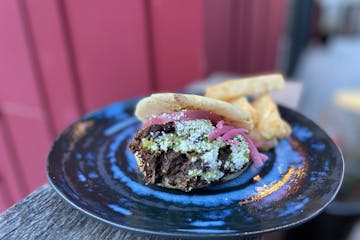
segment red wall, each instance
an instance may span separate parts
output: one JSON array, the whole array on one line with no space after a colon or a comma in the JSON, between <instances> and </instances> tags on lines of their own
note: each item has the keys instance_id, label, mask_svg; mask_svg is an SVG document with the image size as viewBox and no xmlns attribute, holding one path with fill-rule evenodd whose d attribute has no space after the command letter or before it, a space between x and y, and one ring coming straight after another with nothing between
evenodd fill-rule
<instances>
[{"instance_id":1,"label":"red wall","mask_svg":"<svg viewBox=\"0 0 360 240\"><path fill-rule=\"evenodd\" d=\"M252 1L240 0L195 0L191 1L173 0L130 0L88 1L84 2L68 0L28 1L0 0L0 212L46 182L45 171L46 155L55 136L84 113L94 110L112 102L157 91L178 91L191 82L202 78L214 71L230 71L244 74L275 70L279 41L283 33L285 10L285 0Z\"/></svg>"}]
</instances>

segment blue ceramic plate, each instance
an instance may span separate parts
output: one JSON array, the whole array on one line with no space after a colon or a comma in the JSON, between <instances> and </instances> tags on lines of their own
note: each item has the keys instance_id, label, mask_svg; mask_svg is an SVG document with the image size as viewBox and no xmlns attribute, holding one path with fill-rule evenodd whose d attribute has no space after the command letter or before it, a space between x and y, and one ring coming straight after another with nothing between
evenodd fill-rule
<instances>
[{"instance_id":1,"label":"blue ceramic plate","mask_svg":"<svg viewBox=\"0 0 360 240\"><path fill-rule=\"evenodd\" d=\"M330 203L338 191L342 181L344 172L344 163L340 151L323 130L300 114L280 106L282 116L292 125L293 133L289 138L281 140L276 148L266 153L270 158L260 170L250 166L244 174L232 181L187 193L144 184L143 176L138 171L134 157L127 149L128 144L140 125L139 121L132 115L137 99L111 105L85 116L65 130L55 142L48 157L47 168L49 181L54 188L67 202L87 215L122 229L164 236L201 238L246 237L295 226L315 216Z\"/></svg>"}]
</instances>

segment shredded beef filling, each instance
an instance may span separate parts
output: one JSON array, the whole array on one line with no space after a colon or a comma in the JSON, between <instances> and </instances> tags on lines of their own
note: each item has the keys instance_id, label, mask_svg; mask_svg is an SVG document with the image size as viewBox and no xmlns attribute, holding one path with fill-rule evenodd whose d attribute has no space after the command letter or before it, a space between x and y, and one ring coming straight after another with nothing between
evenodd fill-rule
<instances>
[{"instance_id":1,"label":"shredded beef filling","mask_svg":"<svg viewBox=\"0 0 360 240\"><path fill-rule=\"evenodd\" d=\"M169 150L165 152L161 151L155 154L148 149L142 148L142 139L146 138L160 136L162 132L169 133L175 133L175 126L173 122L170 122L163 125L154 124L144 129L141 129L137 131L136 135L129 146L129 150L130 150L140 156L142 161L142 167L146 173L145 176L146 183L156 184L157 183L162 183L165 177L168 184L174 186L180 186L186 191L203 186L207 185L208 183L196 176L192 177L189 177L188 171L190 170L198 169L203 171L207 170L208 166L203 166L202 162L199 158L195 161L190 159L197 158L198 154L194 152L189 152L185 154L176 152L172 150ZM222 166L221 168L226 175L228 172L223 166L228 159L231 152L229 145L220 149L218 158L222 161Z\"/></svg>"}]
</instances>

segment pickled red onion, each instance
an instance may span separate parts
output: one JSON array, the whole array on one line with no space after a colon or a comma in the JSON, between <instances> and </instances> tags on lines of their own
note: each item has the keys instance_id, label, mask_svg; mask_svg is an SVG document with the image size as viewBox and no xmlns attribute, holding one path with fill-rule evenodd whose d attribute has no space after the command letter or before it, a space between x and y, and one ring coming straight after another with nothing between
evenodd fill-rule
<instances>
[{"instance_id":1,"label":"pickled red onion","mask_svg":"<svg viewBox=\"0 0 360 240\"><path fill-rule=\"evenodd\" d=\"M247 131L246 129L238 128L234 128L225 133L222 137L223 140L226 141L233 138L238 135L241 134L239 135L244 135L248 132Z\"/></svg>"},{"instance_id":2,"label":"pickled red onion","mask_svg":"<svg viewBox=\"0 0 360 240\"><path fill-rule=\"evenodd\" d=\"M261 167L265 162L268 158L265 154L260 153L257 148L253 141L248 136L244 134L244 136L242 133L242 135L248 143L249 148L250 152L250 159L252 159L256 167Z\"/></svg>"},{"instance_id":3,"label":"pickled red onion","mask_svg":"<svg viewBox=\"0 0 360 240\"><path fill-rule=\"evenodd\" d=\"M227 132L233 129L233 127L231 126L225 126L221 128L216 128L208 137L208 138L210 141L214 140L219 137L224 135Z\"/></svg>"},{"instance_id":4,"label":"pickled red onion","mask_svg":"<svg viewBox=\"0 0 360 240\"><path fill-rule=\"evenodd\" d=\"M150 126L150 125L157 124L165 124L169 122L176 121L194 120L199 119L206 119L211 121L214 125L223 119L218 115L214 113L206 111L200 110L181 110L183 111L176 112L166 113L153 117L148 121L144 123L142 127L143 129Z\"/></svg>"},{"instance_id":5,"label":"pickled red onion","mask_svg":"<svg viewBox=\"0 0 360 240\"><path fill-rule=\"evenodd\" d=\"M216 128L208 137L210 141L215 139L219 137L225 142L235 145L239 144L239 142L233 139L235 136L240 135L244 137L248 144L250 152L250 159L253 160L255 166L257 167L261 167L268 158L267 156L259 152L256 145L260 144L256 142L255 142L249 137L247 135L248 131L246 129L240 128L230 125L225 124L222 120L216 124Z\"/></svg>"}]
</instances>

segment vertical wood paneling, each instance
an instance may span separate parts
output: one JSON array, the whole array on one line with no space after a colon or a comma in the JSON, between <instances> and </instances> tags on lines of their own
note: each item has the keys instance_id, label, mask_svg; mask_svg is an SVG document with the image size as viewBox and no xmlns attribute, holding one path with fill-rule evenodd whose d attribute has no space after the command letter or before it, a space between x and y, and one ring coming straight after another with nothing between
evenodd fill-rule
<instances>
[{"instance_id":1,"label":"vertical wood paneling","mask_svg":"<svg viewBox=\"0 0 360 240\"><path fill-rule=\"evenodd\" d=\"M221 1L215 0L206 0L204 7L204 17L205 45L206 57L205 61L206 67L206 75L212 72L221 71L226 72L231 71L231 57L233 49L230 43L234 40L231 39L231 31L233 31L231 22L232 19L231 14L231 6L232 8L231 0L225 0Z\"/></svg>"},{"instance_id":2,"label":"vertical wood paneling","mask_svg":"<svg viewBox=\"0 0 360 240\"><path fill-rule=\"evenodd\" d=\"M153 34L153 42L156 83L160 91L180 91L184 86L192 81L202 78L205 70L204 61L205 48L204 35L204 22L203 24L204 6L202 0L185 1L179 0L153 0L151 3L151 18Z\"/></svg>"},{"instance_id":3,"label":"vertical wood paneling","mask_svg":"<svg viewBox=\"0 0 360 240\"><path fill-rule=\"evenodd\" d=\"M21 189L18 182L15 169L12 168L13 164L12 165L9 152L7 148L6 141L10 141L8 140L3 132L4 127L2 122L0 118L0 175L0 212L1 212L10 206L14 202L21 199L22 196L24 196L25 192L22 193L20 190Z\"/></svg>"},{"instance_id":4,"label":"vertical wood paneling","mask_svg":"<svg viewBox=\"0 0 360 240\"><path fill-rule=\"evenodd\" d=\"M279 47L281 43L281 39L282 39L285 33L285 24L286 4L285 0L269 0L268 5L268 13L266 34L266 38L269 43L269 46L273 46L265 49L265 54L266 58L265 68L267 71L271 70L276 69L277 60L278 60Z\"/></svg>"},{"instance_id":5,"label":"vertical wood paneling","mask_svg":"<svg viewBox=\"0 0 360 240\"><path fill-rule=\"evenodd\" d=\"M7 209L9 204L8 205L7 201L2 198L1 195L4 194L3 191L3 185L1 181L1 177L0 179L0 213L1 213Z\"/></svg>"},{"instance_id":6,"label":"vertical wood paneling","mask_svg":"<svg viewBox=\"0 0 360 240\"><path fill-rule=\"evenodd\" d=\"M1 83L3 87L0 88L0 101L2 113L8 129L16 146L14 146L14 150L20 159L11 159L11 161L18 161L15 176L21 180L21 173L24 172L25 182L20 183L29 187L27 190L33 190L45 182L45 161L51 140L49 133L49 129L40 95L37 82L35 78L34 67L29 49L28 40L24 26L20 8L16 1L0 1L0 69Z\"/></svg>"},{"instance_id":7,"label":"vertical wood paneling","mask_svg":"<svg viewBox=\"0 0 360 240\"><path fill-rule=\"evenodd\" d=\"M87 111L93 110L115 101L149 93L151 85L148 72L148 53L146 47L144 9L144 2L140 0L127 0L121 1L113 0L104 2L102 1L89 1L85 4L80 1L74 1L70 0L66 1L65 10L71 36L74 54L85 105Z\"/></svg>"},{"instance_id":8,"label":"vertical wood paneling","mask_svg":"<svg viewBox=\"0 0 360 240\"><path fill-rule=\"evenodd\" d=\"M69 58L69 50L66 45L64 28L57 0L50 0L48 1L24 1L25 6L29 19L29 25L35 49L37 61L40 66L41 74L46 96L49 101L49 113L54 124L57 135L67 126L78 118L82 112L75 92L74 85L75 80L72 71Z\"/></svg>"},{"instance_id":9,"label":"vertical wood paneling","mask_svg":"<svg viewBox=\"0 0 360 240\"><path fill-rule=\"evenodd\" d=\"M264 71L264 63L266 63L266 59L265 50L267 48L273 48L277 46L272 46L267 40L266 37L267 28L269 27L267 21L266 23L268 11L268 2L261 0L252 0L250 6L248 5L247 11L250 11L250 16L251 22L248 41L249 41L249 50L247 70L251 74Z\"/></svg>"},{"instance_id":10,"label":"vertical wood paneling","mask_svg":"<svg viewBox=\"0 0 360 240\"><path fill-rule=\"evenodd\" d=\"M23 172L26 183L20 183L26 185L29 191L32 191L42 185L46 182L46 158L51 145L51 137L50 139L48 129L44 127L45 123L44 119L28 117L16 114L6 113L5 111L4 117L7 123L6 125L9 129L11 135L15 143L16 143L15 150L19 159L19 167L18 165L16 174L21 171Z\"/></svg>"},{"instance_id":11,"label":"vertical wood paneling","mask_svg":"<svg viewBox=\"0 0 360 240\"><path fill-rule=\"evenodd\" d=\"M241 74L245 74L249 72L249 56L251 55L250 46L250 34L252 22L251 15L251 7L252 1L242 0L232 0L231 15L231 25L232 33L231 40L232 38L231 44L233 51L231 57L232 66L233 71Z\"/></svg>"},{"instance_id":12,"label":"vertical wood paneling","mask_svg":"<svg viewBox=\"0 0 360 240\"><path fill-rule=\"evenodd\" d=\"M9 198L9 194L7 190L7 186L6 183L3 178L1 172L1 168L0 171L0 213L1 213L6 210L9 206L11 206L14 201L12 200L14 199Z\"/></svg>"},{"instance_id":13,"label":"vertical wood paneling","mask_svg":"<svg viewBox=\"0 0 360 240\"><path fill-rule=\"evenodd\" d=\"M37 90L32 67L26 43L26 37L24 33L20 14L16 1L8 1L0 1L0 69L1 85L4 87L0 87L0 102L5 101L19 103L25 103L28 105L40 107L41 105Z\"/></svg>"},{"instance_id":14,"label":"vertical wood paneling","mask_svg":"<svg viewBox=\"0 0 360 240\"><path fill-rule=\"evenodd\" d=\"M231 59L232 64L231 69L236 72L243 74L250 74L268 71L273 71L275 68L277 58L278 42L283 33L283 25L285 10L285 2L282 0L275 0L267 1L255 0L251 1L243 0L232 0L231 15L232 13L231 32L231 45L234 50Z\"/></svg>"}]
</instances>

